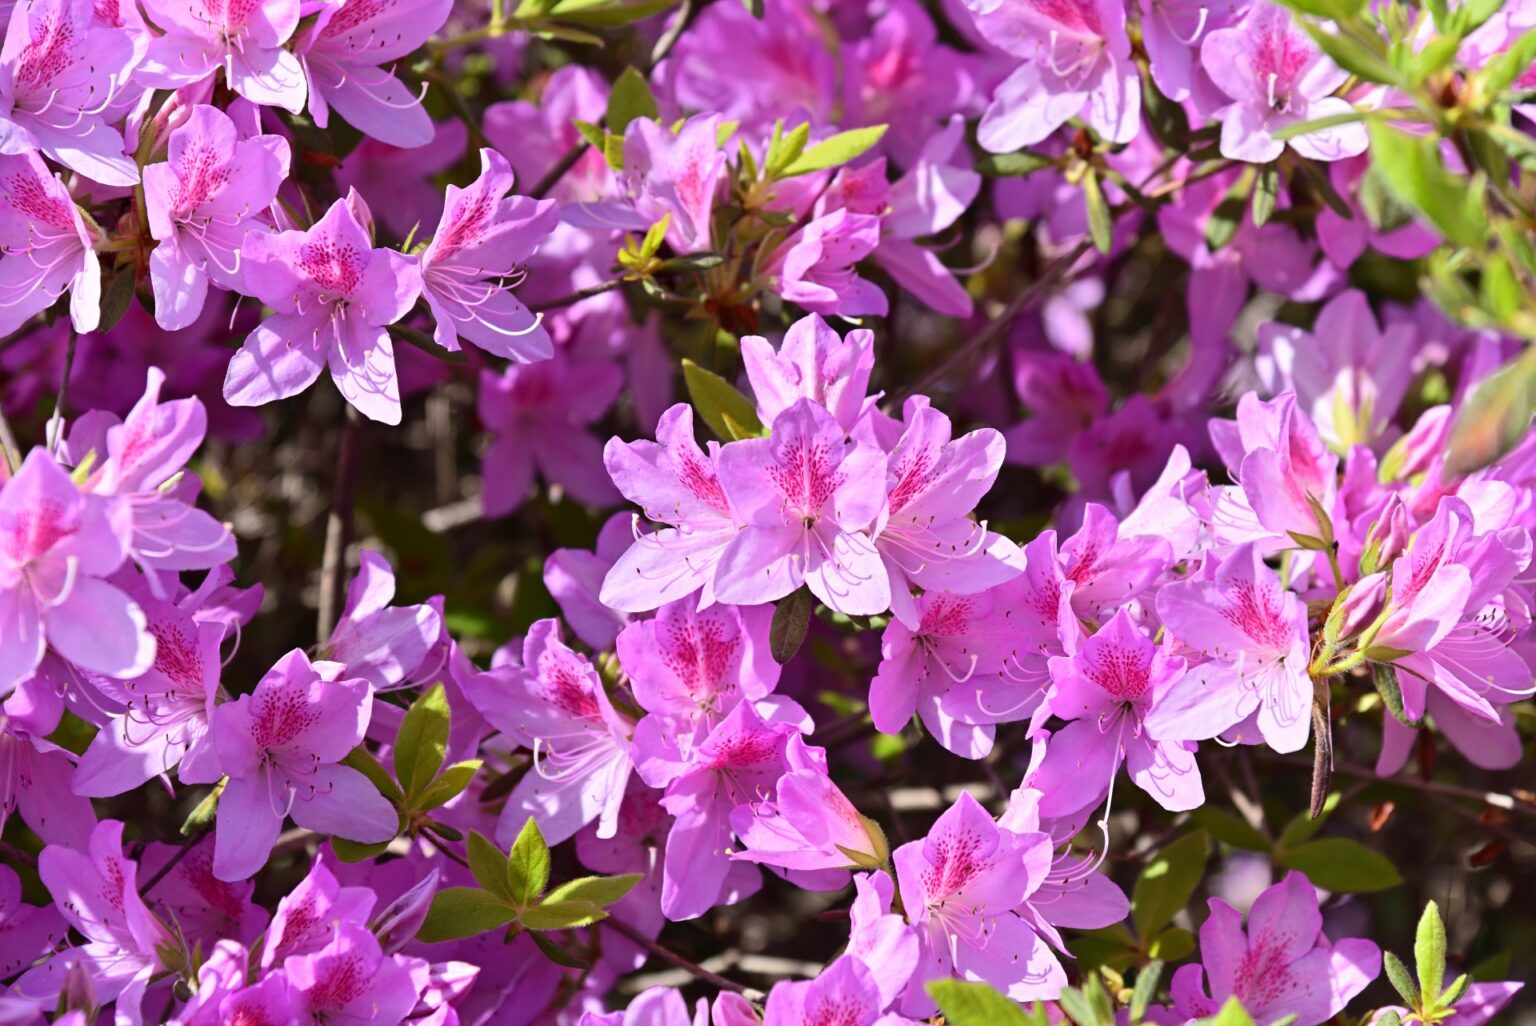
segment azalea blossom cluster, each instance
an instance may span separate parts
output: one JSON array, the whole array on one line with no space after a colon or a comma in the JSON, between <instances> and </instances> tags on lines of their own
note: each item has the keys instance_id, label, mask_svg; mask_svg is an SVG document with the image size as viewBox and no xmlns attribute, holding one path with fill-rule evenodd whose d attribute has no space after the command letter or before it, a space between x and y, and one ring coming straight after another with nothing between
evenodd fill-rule
<instances>
[{"instance_id":1,"label":"azalea blossom cluster","mask_svg":"<svg viewBox=\"0 0 1536 1026\"><path fill-rule=\"evenodd\" d=\"M1528 242L1536 24L1531 0L1365 4L1345 0L526 0L518 5L406 0L20 0L7 6L0 66L0 1024L235 1026L1264 1026L1268 1023L1479 1026L1528 1008L1530 841L1536 532L1536 254Z\"/></svg>"}]
</instances>

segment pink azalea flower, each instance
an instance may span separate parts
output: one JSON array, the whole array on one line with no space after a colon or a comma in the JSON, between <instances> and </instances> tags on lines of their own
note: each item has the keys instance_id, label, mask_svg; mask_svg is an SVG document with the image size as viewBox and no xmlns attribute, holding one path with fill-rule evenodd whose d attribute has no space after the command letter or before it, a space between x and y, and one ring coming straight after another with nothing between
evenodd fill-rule
<instances>
[{"instance_id":1,"label":"pink azalea flower","mask_svg":"<svg viewBox=\"0 0 1536 1026\"><path fill-rule=\"evenodd\" d=\"M894 1013L888 1014L876 978L884 967L870 967L852 955L843 955L827 966L816 979L808 981L786 981L776 984L769 993L762 1022L764 1026L896 1026L916 1025L916 1021Z\"/></svg>"},{"instance_id":2,"label":"pink azalea flower","mask_svg":"<svg viewBox=\"0 0 1536 1026\"><path fill-rule=\"evenodd\" d=\"M481 176L465 189L449 185L443 213L434 237L421 255L422 293L436 323L434 339L447 350L458 351L460 338L502 358L530 362L551 357L554 347L540 320L512 294L507 284L521 278L523 266L554 228L558 217L556 202L509 195L514 183L510 165L498 152L481 149Z\"/></svg>"},{"instance_id":3,"label":"pink azalea flower","mask_svg":"<svg viewBox=\"0 0 1536 1026\"><path fill-rule=\"evenodd\" d=\"M150 668L155 652L155 639L147 632L144 614L122 591L102 579L123 564L130 535L131 509L123 500L82 494L66 472L41 449L34 449L14 477L0 485L0 625L0 693L7 693L36 670L48 648L85 670L121 678L137 677Z\"/></svg>"},{"instance_id":4,"label":"pink azalea flower","mask_svg":"<svg viewBox=\"0 0 1536 1026\"><path fill-rule=\"evenodd\" d=\"M714 204L724 182L727 158L719 138L722 120L718 113L688 118L676 132L650 118L639 118L629 123L624 139L624 168L619 180L633 204L639 230L668 218L667 241L678 254L712 249L711 221Z\"/></svg>"},{"instance_id":5,"label":"pink azalea flower","mask_svg":"<svg viewBox=\"0 0 1536 1026\"><path fill-rule=\"evenodd\" d=\"M1375 943L1354 937L1331 944L1322 933L1322 919L1314 889L1303 874L1294 871L1259 896L1250 910L1245 931L1241 912L1217 897L1209 901L1210 914L1199 931L1203 964L1182 965L1171 980L1175 1011L1188 1019L1213 1015L1229 997L1237 997L1255 1021L1269 1021L1289 1015L1297 1015L1296 1026L1319 1026L1341 1012L1348 1001L1365 988L1380 972L1382 954Z\"/></svg>"},{"instance_id":6,"label":"pink azalea flower","mask_svg":"<svg viewBox=\"0 0 1536 1026\"><path fill-rule=\"evenodd\" d=\"M690 1017L685 1000L677 990L665 987L652 987L642 992L624 1010L609 1013L585 1012L577 1022L577 1026L709 1026L710 1017L708 1002L701 998L696 1005L695 1012Z\"/></svg>"},{"instance_id":7,"label":"pink azalea flower","mask_svg":"<svg viewBox=\"0 0 1536 1026\"><path fill-rule=\"evenodd\" d=\"M629 740L635 725L614 708L595 669L587 659L569 648L561 641L558 620L540 620L531 627L522 647L522 665L503 665L469 679L465 687L470 700L492 726L532 753L534 764L509 795L495 831L502 846L510 846L529 817L535 817L548 843L563 841L592 820L599 820L599 837L613 837L632 766Z\"/></svg>"},{"instance_id":8,"label":"pink azalea flower","mask_svg":"<svg viewBox=\"0 0 1536 1026\"><path fill-rule=\"evenodd\" d=\"M236 558L236 545L230 527L193 505L201 485L196 475L186 473L186 465L206 437L207 414L203 403L196 398L160 401L166 375L157 367L148 368L145 392L122 421L103 411L91 411L73 424L66 440L67 455L86 475L83 487L96 495L121 497L131 509L131 532L127 556L139 567L152 594L164 598L174 586L176 573L183 570L211 570Z\"/></svg>"},{"instance_id":9,"label":"pink azalea flower","mask_svg":"<svg viewBox=\"0 0 1536 1026\"><path fill-rule=\"evenodd\" d=\"M9 772L0 776L0 829L4 826L13 812L18 813L29 828L47 844L84 849L97 820L89 799L75 794L71 787L74 765L72 756L29 728L14 708L24 691L18 690L6 703L6 714L0 718L0 765L11 767ZM61 704L54 714L55 727L62 712Z\"/></svg>"},{"instance_id":10,"label":"pink azalea flower","mask_svg":"<svg viewBox=\"0 0 1536 1026\"><path fill-rule=\"evenodd\" d=\"M452 0L328 0L320 6L317 19L299 40L296 49L309 82L308 107L317 127L327 127L332 109L365 135L399 147L421 147L433 141L433 122L416 97L384 65L397 62L422 46L445 23L452 9Z\"/></svg>"},{"instance_id":11,"label":"pink azalea flower","mask_svg":"<svg viewBox=\"0 0 1536 1026\"><path fill-rule=\"evenodd\" d=\"M1298 408L1295 392L1286 392L1266 403L1250 392L1239 401L1236 422L1213 421L1210 426L1212 441L1240 485L1218 490L1217 501L1222 511L1217 527L1224 537L1236 542L1272 538L1283 548L1295 547L1295 535L1322 540L1331 528L1319 521L1317 509L1331 519L1337 496L1337 458L1329 452L1311 419Z\"/></svg>"},{"instance_id":12,"label":"pink azalea flower","mask_svg":"<svg viewBox=\"0 0 1536 1026\"><path fill-rule=\"evenodd\" d=\"M260 226L260 218L275 199L279 188L288 175L290 157L288 140L273 134L240 139L234 121L216 108L198 104L170 136L167 162L148 165L144 171L144 191L150 231L158 243L150 256L150 277L155 296L155 322L168 331L189 327L201 315L210 281L225 289L238 290L242 283L240 252L247 233Z\"/></svg>"},{"instance_id":13,"label":"pink azalea flower","mask_svg":"<svg viewBox=\"0 0 1536 1026\"><path fill-rule=\"evenodd\" d=\"M254 104L279 106L296 115L303 110L308 90L303 65L287 47L302 17L300 0L266 0L243 4L220 0L199 0L191 5L180 0L145 0L145 14L164 34L151 39L145 60L135 71L135 78L148 88L173 89L210 82L222 68L226 86Z\"/></svg>"},{"instance_id":14,"label":"pink azalea flower","mask_svg":"<svg viewBox=\"0 0 1536 1026\"><path fill-rule=\"evenodd\" d=\"M131 186L140 179L134 161L125 155L122 135L108 125L116 118L107 112L127 84L136 49L127 32L110 28L95 19L93 0L36 0L11 6L0 61L6 70L0 90L0 153L24 156L40 152L79 173L106 186Z\"/></svg>"},{"instance_id":15,"label":"pink azalea flower","mask_svg":"<svg viewBox=\"0 0 1536 1026\"><path fill-rule=\"evenodd\" d=\"M874 334L867 329L854 329L843 338L817 314L813 313L792 323L777 349L762 336L743 336L740 340L743 362L760 418L768 425L800 399L809 399L832 415L845 431L851 431L864 412L870 376L874 365Z\"/></svg>"},{"instance_id":16,"label":"pink azalea flower","mask_svg":"<svg viewBox=\"0 0 1536 1026\"><path fill-rule=\"evenodd\" d=\"M1027 665L1035 651L1030 637L1011 614L1012 603L999 591L960 596L928 591L915 600L918 624L915 629L894 618L881 638L881 663L870 686L869 709L877 730L898 734L916 713L932 736L949 751L966 758L983 758L991 749L997 723L1027 719L1043 697L1042 679L1034 679Z\"/></svg>"},{"instance_id":17,"label":"pink azalea flower","mask_svg":"<svg viewBox=\"0 0 1536 1026\"><path fill-rule=\"evenodd\" d=\"M1018 1001L1054 998L1066 984L1065 972L1047 944L1016 911L1045 881L1052 859L1051 839L1043 833L1019 833L1003 828L967 793L937 819L925 839L904 844L893 855L906 918L918 931L922 954L918 971L899 1006L904 1015L925 1016L933 1012L933 1003L921 986L926 981L951 977L987 982Z\"/></svg>"},{"instance_id":18,"label":"pink azalea flower","mask_svg":"<svg viewBox=\"0 0 1536 1026\"><path fill-rule=\"evenodd\" d=\"M8 866L0 866L0 974L10 980L45 955L52 954L68 934L68 926L55 906L38 907L23 902L21 882L15 870Z\"/></svg>"},{"instance_id":19,"label":"pink azalea flower","mask_svg":"<svg viewBox=\"0 0 1536 1026\"><path fill-rule=\"evenodd\" d=\"M848 443L833 416L809 400L800 400L773 421L771 437L734 442L720 450L720 483L746 525L723 550L714 580L715 595L723 601L752 605L777 600L805 585L829 607L852 616L884 612L891 604L887 574L866 531L884 507L885 455L869 445Z\"/></svg>"},{"instance_id":20,"label":"pink azalea flower","mask_svg":"<svg viewBox=\"0 0 1536 1026\"><path fill-rule=\"evenodd\" d=\"M88 225L60 178L49 170L35 151L16 155L0 155L0 335L8 335L54 303L66 290L70 292L70 319L77 333L94 332L99 322L101 287L100 267L94 251L98 232ZM24 5L16 8L18 20L28 8Z\"/></svg>"},{"instance_id":21,"label":"pink azalea flower","mask_svg":"<svg viewBox=\"0 0 1536 1026\"><path fill-rule=\"evenodd\" d=\"M279 900L274 916L265 932L259 960L262 970L271 969L293 956L319 953L331 940L337 923L366 924L377 900L374 891L365 887L340 885L333 871L330 857L322 853L311 866L308 875Z\"/></svg>"},{"instance_id":22,"label":"pink azalea flower","mask_svg":"<svg viewBox=\"0 0 1536 1026\"><path fill-rule=\"evenodd\" d=\"M38 871L63 916L85 939L85 944L59 952L47 961L27 971L16 984L17 993L34 999L53 1000L64 983L68 963L78 959L90 972L98 1000L116 1000L117 1019L132 1026L141 1023L140 1005L152 975L164 969L159 953L162 948L176 948L171 934L151 913L138 893L137 865L124 856L122 845L123 823L109 820L97 825L90 836L88 849L83 851L50 844L39 857Z\"/></svg>"},{"instance_id":23,"label":"pink azalea flower","mask_svg":"<svg viewBox=\"0 0 1536 1026\"><path fill-rule=\"evenodd\" d=\"M552 484L558 485L580 503L599 506L610 505L618 498L613 483L602 470L598 443L587 427L604 416L624 386L622 369L610 361L574 362L563 351L544 361L508 366L500 375L483 370L475 407L480 420L494 436L482 459L483 506L486 517L503 516L516 510L528 497L536 471Z\"/></svg>"},{"instance_id":24,"label":"pink azalea flower","mask_svg":"<svg viewBox=\"0 0 1536 1026\"><path fill-rule=\"evenodd\" d=\"M1117 0L1052 0L1046 4L1023 0L965 0L977 29L986 40L1022 62L997 88L982 118L977 138L984 149L1001 154L1043 141L1074 116L1080 116L1109 143L1129 143L1140 129L1141 90L1126 30L1125 6Z\"/></svg>"},{"instance_id":25,"label":"pink azalea flower","mask_svg":"<svg viewBox=\"0 0 1536 1026\"><path fill-rule=\"evenodd\" d=\"M287 813L302 827L362 843L376 843L393 838L399 822L395 809L358 770L338 764L362 740L369 718L371 696L366 681L337 679L344 666L329 662L312 662L297 649L280 659L248 695L216 708L212 731L221 769L229 779L218 805L214 873L221 880L241 880L257 872L268 858Z\"/></svg>"},{"instance_id":26,"label":"pink azalea flower","mask_svg":"<svg viewBox=\"0 0 1536 1026\"><path fill-rule=\"evenodd\" d=\"M773 276L772 291L810 312L848 317L887 315L888 301L883 289L858 275L855 265L875 251L881 240L881 218L841 208L811 220L775 250L764 266L764 273Z\"/></svg>"},{"instance_id":27,"label":"pink azalea flower","mask_svg":"<svg viewBox=\"0 0 1536 1026\"><path fill-rule=\"evenodd\" d=\"M339 199L310 230L248 236L242 249L246 289L276 312L248 336L243 347L231 360L224 384L224 399L235 406L256 406L307 390L326 366L347 401L371 419L398 425L401 415L399 385L392 345L386 327L401 319L416 301L421 281L415 261L391 249L373 249L367 232L350 203Z\"/></svg>"},{"instance_id":28,"label":"pink azalea flower","mask_svg":"<svg viewBox=\"0 0 1536 1026\"><path fill-rule=\"evenodd\" d=\"M252 901L256 885L250 881L230 882L220 880L213 874L214 840L207 836L193 843L191 853L182 853L176 845L150 844L141 858L141 868L149 879L164 871L148 899L154 912L167 922L174 923L189 945L201 945L206 951L232 940L245 944L254 942L268 924L269 912Z\"/></svg>"},{"instance_id":29,"label":"pink azalea flower","mask_svg":"<svg viewBox=\"0 0 1536 1026\"><path fill-rule=\"evenodd\" d=\"M772 797L736 808L731 815L731 827L743 846L730 857L791 871L786 877L801 888L830 891L847 885L849 870L881 863L887 853L880 851L860 813L820 767L813 766L786 773L777 782Z\"/></svg>"},{"instance_id":30,"label":"pink azalea flower","mask_svg":"<svg viewBox=\"0 0 1536 1026\"><path fill-rule=\"evenodd\" d=\"M296 993L297 1026L398 1026L414 1008L425 982L425 963L415 959L383 955L378 940L366 927L345 921L336 926L332 941L316 953L290 956L283 963L283 973Z\"/></svg>"},{"instance_id":31,"label":"pink azalea flower","mask_svg":"<svg viewBox=\"0 0 1536 1026\"><path fill-rule=\"evenodd\" d=\"M374 689L385 689L403 684L410 673L420 667L442 633L442 614L430 605L390 606L395 594L395 575L389 564L379 553L366 549L361 553L359 572L349 586L346 604L326 647L327 657L345 665L347 676L365 679Z\"/></svg>"},{"instance_id":32,"label":"pink azalea flower","mask_svg":"<svg viewBox=\"0 0 1536 1026\"><path fill-rule=\"evenodd\" d=\"M1039 810L1046 816L1066 816L1096 804L1108 790L1122 762L1127 764L1133 781L1169 811L1186 811L1204 804L1204 794L1192 746L1179 741L1159 741L1147 736L1143 720L1156 703L1183 675L1185 663L1143 634L1123 608L1071 655L1050 660L1054 683L1047 702L1051 713L1069 723L1049 737L1043 758L1026 779L1027 784L1043 793Z\"/></svg>"},{"instance_id":33,"label":"pink azalea flower","mask_svg":"<svg viewBox=\"0 0 1536 1026\"><path fill-rule=\"evenodd\" d=\"M1157 612L1170 634L1190 650L1203 654L1208 661L1190 667L1184 678L1169 688L1142 721L1149 737L1161 741L1201 740L1220 736L1252 717L1258 734L1276 751L1293 753L1304 746L1309 735L1313 687L1308 671L1308 636L1305 606L1295 594L1284 589L1277 575L1264 564L1254 545L1243 545L1216 566L1213 577L1172 583L1158 591ZM1240 738L1253 736L1245 729L1236 733Z\"/></svg>"},{"instance_id":34,"label":"pink azalea flower","mask_svg":"<svg viewBox=\"0 0 1536 1026\"><path fill-rule=\"evenodd\" d=\"M564 620L576 636L593 649L600 651L612 647L619 633L630 620L629 615L605 605L599 597L605 577L634 540L631 514L617 513L608 519L600 531L593 551L565 548L556 549L545 561L543 579L546 588L560 608Z\"/></svg>"},{"instance_id":35,"label":"pink azalea flower","mask_svg":"<svg viewBox=\"0 0 1536 1026\"><path fill-rule=\"evenodd\" d=\"M1207 33L1201 46L1201 64L1218 89L1232 101L1222 114L1221 153L1231 159L1263 164L1278 158L1287 146L1306 158L1329 162L1358 155L1368 147L1364 123L1349 122L1278 140L1273 135L1288 125L1349 113L1355 109L1347 100L1332 95L1350 76L1331 61L1281 7L1257 0L1239 24Z\"/></svg>"},{"instance_id":36,"label":"pink azalea flower","mask_svg":"<svg viewBox=\"0 0 1536 1026\"><path fill-rule=\"evenodd\" d=\"M889 577L893 612L911 627L919 617L911 596L913 586L965 595L981 592L1018 576L1024 559L1019 549L1009 540L969 518L977 505L992 487L1004 461L1005 444L1001 433L984 428L954 439L949 418L926 404L909 411L906 429L889 454L886 477L886 511L874 532L874 540Z\"/></svg>"}]
</instances>

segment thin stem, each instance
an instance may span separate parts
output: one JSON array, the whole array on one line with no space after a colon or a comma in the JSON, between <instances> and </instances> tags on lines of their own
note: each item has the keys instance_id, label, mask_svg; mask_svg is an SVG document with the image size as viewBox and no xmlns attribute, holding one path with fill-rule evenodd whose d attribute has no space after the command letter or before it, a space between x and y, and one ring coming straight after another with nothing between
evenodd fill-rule
<instances>
[{"instance_id":1,"label":"thin stem","mask_svg":"<svg viewBox=\"0 0 1536 1026\"><path fill-rule=\"evenodd\" d=\"M46 434L52 454L57 455L61 446L68 398L68 387L78 340L78 333L72 325L69 332L64 364L52 414Z\"/></svg>"},{"instance_id":2,"label":"thin stem","mask_svg":"<svg viewBox=\"0 0 1536 1026\"><path fill-rule=\"evenodd\" d=\"M587 287L530 308L536 313L540 313L573 305L585 300L620 288L624 283L624 279L613 279L591 286Z\"/></svg>"},{"instance_id":3,"label":"thin stem","mask_svg":"<svg viewBox=\"0 0 1536 1026\"><path fill-rule=\"evenodd\" d=\"M4 413L3 408L0 408L0 457L3 457L6 467L11 475L19 469L21 457L21 449L10 424Z\"/></svg>"},{"instance_id":4,"label":"thin stem","mask_svg":"<svg viewBox=\"0 0 1536 1026\"><path fill-rule=\"evenodd\" d=\"M537 199L545 197L586 153L591 145L584 140L569 148L550 169L546 174L537 181L527 195L532 198Z\"/></svg>"},{"instance_id":5,"label":"thin stem","mask_svg":"<svg viewBox=\"0 0 1536 1026\"><path fill-rule=\"evenodd\" d=\"M600 925L612 929L659 958L720 989L743 995L747 990L745 986L708 970L663 946L659 942L649 938L626 922L610 916L599 921Z\"/></svg>"},{"instance_id":6,"label":"thin stem","mask_svg":"<svg viewBox=\"0 0 1536 1026\"><path fill-rule=\"evenodd\" d=\"M147 880L138 890L141 897L147 896L159 882L165 878L190 852L202 838L201 832L198 836L190 839L178 848L168 861Z\"/></svg>"},{"instance_id":7,"label":"thin stem","mask_svg":"<svg viewBox=\"0 0 1536 1026\"><path fill-rule=\"evenodd\" d=\"M318 601L317 640L323 645L330 638L343 604L344 588L343 574L346 550L351 541L357 468L357 452L362 416L349 404L341 438L326 534Z\"/></svg>"}]
</instances>

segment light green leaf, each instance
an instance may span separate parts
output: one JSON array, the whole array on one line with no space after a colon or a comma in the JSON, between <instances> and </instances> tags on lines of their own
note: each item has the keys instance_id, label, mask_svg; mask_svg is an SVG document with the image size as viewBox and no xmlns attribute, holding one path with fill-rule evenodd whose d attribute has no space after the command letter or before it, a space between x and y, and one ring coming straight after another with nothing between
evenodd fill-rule
<instances>
[{"instance_id":1,"label":"light green leaf","mask_svg":"<svg viewBox=\"0 0 1536 1026\"><path fill-rule=\"evenodd\" d=\"M1419 989L1400 958L1391 952L1386 950L1383 954L1383 966L1389 981L1403 999L1406 1006L1410 1008L1418 1008L1420 1000Z\"/></svg>"},{"instance_id":2,"label":"light green leaf","mask_svg":"<svg viewBox=\"0 0 1536 1026\"><path fill-rule=\"evenodd\" d=\"M1138 1023L1144 1018L1148 1008L1155 998L1164 966L1162 961L1153 958L1138 974L1135 981L1129 1006L1130 1020L1132 1024Z\"/></svg>"},{"instance_id":3,"label":"light green leaf","mask_svg":"<svg viewBox=\"0 0 1536 1026\"><path fill-rule=\"evenodd\" d=\"M727 415L738 429L747 429L750 438L762 434L762 426L753 403L725 379L685 358L683 362L684 378L694 409L719 438L727 442L741 438L726 421Z\"/></svg>"},{"instance_id":4,"label":"light green leaf","mask_svg":"<svg viewBox=\"0 0 1536 1026\"><path fill-rule=\"evenodd\" d=\"M474 936L494 929L513 921L517 915L516 911L486 892L475 888L457 887L440 891L434 896L430 910L417 936L422 942L431 943Z\"/></svg>"},{"instance_id":5,"label":"light green leaf","mask_svg":"<svg viewBox=\"0 0 1536 1026\"><path fill-rule=\"evenodd\" d=\"M1302 872L1316 886L1335 893L1364 893L1388 889L1402 883L1402 878L1392 862L1383 855L1349 838L1329 837L1304 843L1284 853L1281 862L1284 867Z\"/></svg>"},{"instance_id":6,"label":"light green leaf","mask_svg":"<svg viewBox=\"0 0 1536 1026\"><path fill-rule=\"evenodd\" d=\"M1462 475L1484 468L1508 453L1524 437L1536 408L1536 346L1526 348L1519 358L1480 383L1468 401L1463 403L1453 426L1445 469L1448 475Z\"/></svg>"},{"instance_id":7,"label":"light green leaf","mask_svg":"<svg viewBox=\"0 0 1536 1026\"><path fill-rule=\"evenodd\" d=\"M1443 922L1436 903L1432 900L1427 903L1418 924L1414 948L1418 982L1425 1008L1438 1005L1443 984L1446 964L1447 939Z\"/></svg>"},{"instance_id":8,"label":"light green leaf","mask_svg":"<svg viewBox=\"0 0 1536 1026\"><path fill-rule=\"evenodd\" d=\"M189 837L200 834L213 824L216 814L218 802L228 781L225 776L214 787L191 811L180 829L182 836Z\"/></svg>"},{"instance_id":9,"label":"light green leaf","mask_svg":"<svg viewBox=\"0 0 1536 1026\"><path fill-rule=\"evenodd\" d=\"M1208 1021L1214 1026L1254 1026L1254 1021L1243 1007L1239 999L1235 996L1228 998L1216 1015Z\"/></svg>"},{"instance_id":10,"label":"light green leaf","mask_svg":"<svg viewBox=\"0 0 1536 1026\"><path fill-rule=\"evenodd\" d=\"M342 765L348 766L359 771L387 798L398 807L404 803L404 795L397 783L380 761L364 747L360 745L349 753L342 761Z\"/></svg>"},{"instance_id":11,"label":"light green leaf","mask_svg":"<svg viewBox=\"0 0 1536 1026\"><path fill-rule=\"evenodd\" d=\"M1261 227L1268 223L1275 209L1279 184L1279 178L1276 166L1270 163L1261 168L1255 182L1251 203L1251 216L1255 227Z\"/></svg>"},{"instance_id":12,"label":"light green leaf","mask_svg":"<svg viewBox=\"0 0 1536 1026\"><path fill-rule=\"evenodd\" d=\"M780 177L790 177L839 166L859 157L880 141L887 129L887 125L877 125L841 132L810 146L781 172Z\"/></svg>"},{"instance_id":13,"label":"light green leaf","mask_svg":"<svg viewBox=\"0 0 1536 1026\"><path fill-rule=\"evenodd\" d=\"M1343 69L1367 81L1395 85L1400 83L1402 75L1385 58L1356 39L1329 31L1313 23L1302 22L1302 26L1325 54Z\"/></svg>"},{"instance_id":14,"label":"light green leaf","mask_svg":"<svg viewBox=\"0 0 1536 1026\"><path fill-rule=\"evenodd\" d=\"M639 21L667 10L676 5L679 0L562 0L552 8L551 14L563 21L592 28L619 27Z\"/></svg>"},{"instance_id":15,"label":"light green leaf","mask_svg":"<svg viewBox=\"0 0 1536 1026\"><path fill-rule=\"evenodd\" d=\"M436 776L444 761L450 732L450 712L443 685L436 684L420 696L406 712L396 736L392 756L395 774L408 799L430 783Z\"/></svg>"},{"instance_id":16,"label":"light green leaf","mask_svg":"<svg viewBox=\"0 0 1536 1026\"><path fill-rule=\"evenodd\" d=\"M565 901L561 902L546 902L524 910L518 917L522 924L531 930L549 930L566 929L587 925L605 918L608 914L596 903L581 901Z\"/></svg>"},{"instance_id":17,"label":"light green leaf","mask_svg":"<svg viewBox=\"0 0 1536 1026\"><path fill-rule=\"evenodd\" d=\"M574 901L586 902L603 907L609 906L620 900L643 878L643 874L626 874L608 877L598 876L581 877L558 886L550 891L542 904L561 903Z\"/></svg>"},{"instance_id":18,"label":"light green leaf","mask_svg":"<svg viewBox=\"0 0 1536 1026\"><path fill-rule=\"evenodd\" d=\"M1135 884L1131 901L1132 918L1138 935L1145 940L1160 932L1188 903L1204 874L1209 845L1208 834L1203 830L1196 830L1163 848L1148 864Z\"/></svg>"},{"instance_id":19,"label":"light green leaf","mask_svg":"<svg viewBox=\"0 0 1536 1026\"><path fill-rule=\"evenodd\" d=\"M509 871L509 857L478 831L470 831L466 846L467 858L472 874L483 889L509 904L516 906L523 904L521 897L513 888Z\"/></svg>"},{"instance_id":20,"label":"light green leaf","mask_svg":"<svg viewBox=\"0 0 1536 1026\"><path fill-rule=\"evenodd\" d=\"M451 765L442 771L441 775L419 793L412 803L412 808L418 811L429 811L439 807L460 794L469 786L482 764L481 760L468 760Z\"/></svg>"},{"instance_id":21,"label":"light green leaf","mask_svg":"<svg viewBox=\"0 0 1536 1026\"><path fill-rule=\"evenodd\" d=\"M506 865L511 898L514 904L522 908L533 905L544 892L548 883L551 861L549 850L534 818L529 817L514 843Z\"/></svg>"},{"instance_id":22,"label":"light green leaf","mask_svg":"<svg viewBox=\"0 0 1536 1026\"><path fill-rule=\"evenodd\" d=\"M1096 248L1102 253L1108 253L1111 247L1113 226L1111 214L1100 184L1096 171L1090 169L1084 176L1082 181L1091 237Z\"/></svg>"},{"instance_id":23,"label":"light green leaf","mask_svg":"<svg viewBox=\"0 0 1536 1026\"><path fill-rule=\"evenodd\" d=\"M938 1006L949 1026L1029 1026L1029 1019L1019 1005L986 983L961 981L954 979L933 980L926 984L927 992Z\"/></svg>"},{"instance_id":24,"label":"light green leaf","mask_svg":"<svg viewBox=\"0 0 1536 1026\"><path fill-rule=\"evenodd\" d=\"M976 160L976 170L981 174L988 177L1022 177L1043 169L1056 166L1057 161L1051 158L1027 152L1004 154L984 154Z\"/></svg>"},{"instance_id":25,"label":"light green leaf","mask_svg":"<svg viewBox=\"0 0 1536 1026\"><path fill-rule=\"evenodd\" d=\"M1484 186L1481 179L1476 177L1470 182L1464 177L1451 174L1442 163L1435 140L1431 137L1415 137L1379 122L1372 122L1369 127L1373 166L1397 198L1429 220L1446 238L1465 248L1481 247L1487 231L1487 218L1483 200Z\"/></svg>"}]
</instances>

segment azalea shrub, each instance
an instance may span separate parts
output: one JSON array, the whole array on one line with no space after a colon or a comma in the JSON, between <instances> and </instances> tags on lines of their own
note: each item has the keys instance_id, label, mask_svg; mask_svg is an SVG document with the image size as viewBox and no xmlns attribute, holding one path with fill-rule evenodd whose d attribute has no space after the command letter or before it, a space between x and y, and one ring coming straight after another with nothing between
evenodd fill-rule
<instances>
[{"instance_id":1,"label":"azalea shrub","mask_svg":"<svg viewBox=\"0 0 1536 1026\"><path fill-rule=\"evenodd\" d=\"M7 0L0 102L0 1026L1438 1026L1536 1023L1523 983L1536 973L1536 554L1536 0L265 0Z\"/></svg>"}]
</instances>

